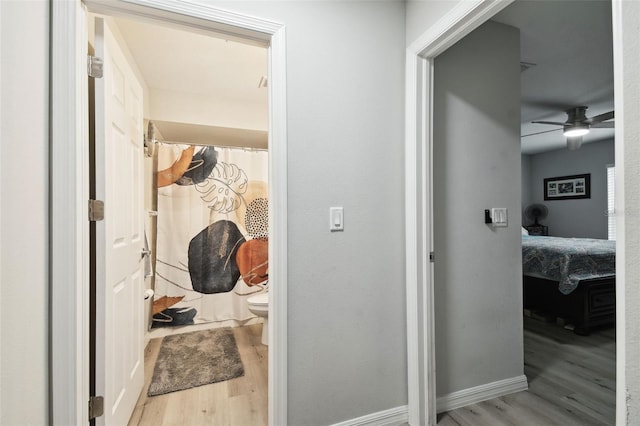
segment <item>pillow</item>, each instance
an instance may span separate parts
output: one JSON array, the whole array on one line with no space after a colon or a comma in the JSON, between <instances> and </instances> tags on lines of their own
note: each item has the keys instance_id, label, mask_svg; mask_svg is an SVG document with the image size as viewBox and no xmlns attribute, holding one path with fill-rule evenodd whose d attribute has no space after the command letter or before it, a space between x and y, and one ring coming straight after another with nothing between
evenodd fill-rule
<instances>
[{"instance_id":1,"label":"pillow","mask_svg":"<svg viewBox=\"0 0 640 426\"><path fill-rule=\"evenodd\" d=\"M529 235L529 234L528 230L523 227L521 227L521 235Z\"/></svg>"}]
</instances>

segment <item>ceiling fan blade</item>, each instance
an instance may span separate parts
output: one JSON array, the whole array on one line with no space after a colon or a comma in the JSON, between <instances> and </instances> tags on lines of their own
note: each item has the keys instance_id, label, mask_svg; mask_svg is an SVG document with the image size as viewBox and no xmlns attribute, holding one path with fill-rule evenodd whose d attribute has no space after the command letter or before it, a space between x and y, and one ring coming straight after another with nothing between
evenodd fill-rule
<instances>
[{"instance_id":1,"label":"ceiling fan blade","mask_svg":"<svg viewBox=\"0 0 640 426\"><path fill-rule=\"evenodd\" d=\"M582 144L583 138L582 136L578 136L574 137L567 137L567 149L571 151L575 151L575 150L579 149Z\"/></svg>"},{"instance_id":2,"label":"ceiling fan blade","mask_svg":"<svg viewBox=\"0 0 640 426\"><path fill-rule=\"evenodd\" d=\"M559 122L543 121L533 121L530 123L541 124L556 125L563 126L566 124L564 123Z\"/></svg>"},{"instance_id":3,"label":"ceiling fan blade","mask_svg":"<svg viewBox=\"0 0 640 426\"><path fill-rule=\"evenodd\" d=\"M556 128L558 129L554 129L543 131L531 133L529 134L521 135L521 138L526 137L542 134L553 132L556 132L563 129Z\"/></svg>"},{"instance_id":4,"label":"ceiling fan blade","mask_svg":"<svg viewBox=\"0 0 640 426\"><path fill-rule=\"evenodd\" d=\"M614 111L609 111L609 112L598 115L590 118L591 123L593 126L593 124L609 120L614 118Z\"/></svg>"},{"instance_id":5,"label":"ceiling fan blade","mask_svg":"<svg viewBox=\"0 0 640 426\"><path fill-rule=\"evenodd\" d=\"M613 128L615 127L615 123L613 122L598 122L590 125L591 128Z\"/></svg>"}]
</instances>

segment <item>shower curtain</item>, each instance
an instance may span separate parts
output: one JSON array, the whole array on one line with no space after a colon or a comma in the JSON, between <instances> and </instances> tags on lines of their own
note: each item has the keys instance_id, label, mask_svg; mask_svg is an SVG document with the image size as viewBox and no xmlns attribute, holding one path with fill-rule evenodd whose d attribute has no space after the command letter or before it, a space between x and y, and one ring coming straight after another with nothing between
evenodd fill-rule
<instances>
[{"instance_id":1,"label":"shower curtain","mask_svg":"<svg viewBox=\"0 0 640 426\"><path fill-rule=\"evenodd\" d=\"M268 283L268 225L267 152L242 149L158 143L158 220L156 282L152 327L184 325L229 320L243 321L254 317L247 308L247 297L264 290Z\"/></svg>"}]
</instances>

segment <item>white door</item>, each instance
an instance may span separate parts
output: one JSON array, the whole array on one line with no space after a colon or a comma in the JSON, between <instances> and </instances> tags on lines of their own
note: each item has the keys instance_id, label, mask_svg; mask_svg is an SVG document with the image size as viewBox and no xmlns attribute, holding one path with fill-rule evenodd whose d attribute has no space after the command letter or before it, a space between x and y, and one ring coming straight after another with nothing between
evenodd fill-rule
<instances>
[{"instance_id":1,"label":"white door","mask_svg":"<svg viewBox=\"0 0 640 426\"><path fill-rule=\"evenodd\" d=\"M104 201L104 220L97 222L96 265L96 394L104 396L104 416L97 418L98 424L115 425L126 425L134 408L144 382L143 350L144 274L141 256L143 245L143 179L142 172L143 150L142 89L105 21L97 18L95 24L95 52L104 62L104 77L95 79L96 153L96 198Z\"/></svg>"}]
</instances>

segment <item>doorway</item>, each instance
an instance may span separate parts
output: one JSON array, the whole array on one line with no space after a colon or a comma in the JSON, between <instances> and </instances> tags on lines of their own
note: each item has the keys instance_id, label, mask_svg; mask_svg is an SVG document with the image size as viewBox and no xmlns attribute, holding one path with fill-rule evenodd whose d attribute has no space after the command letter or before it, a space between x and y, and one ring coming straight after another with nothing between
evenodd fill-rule
<instances>
[{"instance_id":1,"label":"doorway","mask_svg":"<svg viewBox=\"0 0 640 426\"><path fill-rule=\"evenodd\" d=\"M434 127L433 84L433 60L510 3L492 4L488 2L480 2L474 6L470 5L464 10L457 10L439 21L434 27L438 29L425 34L408 48L407 125L410 130L407 136L407 237L407 281L409 338L409 403L410 423L426 422L435 425L435 379L433 322L434 318L433 279L433 268L428 259L438 259L438 253L433 253L433 194L432 168L434 159L432 149ZM515 221L519 224L519 215L515 214ZM617 142L616 152L620 152Z\"/></svg>"},{"instance_id":2,"label":"doorway","mask_svg":"<svg viewBox=\"0 0 640 426\"><path fill-rule=\"evenodd\" d=\"M149 253L144 254L144 293L156 292L144 299L145 319L129 307L138 306L139 296L109 309L96 309L104 334L112 343L97 347L97 378L131 376L143 355L134 353L121 360L117 353L130 353L139 341L149 348L144 381L118 382L115 388L104 381L105 416L119 415L117 423L136 405L133 424L149 424L148 414L170 418L177 395L170 390L185 392L193 385L204 384L216 399L196 398L185 416L207 413L219 422L227 409L232 419L238 412L257 413L252 423L267 423L267 347L253 341L255 329L266 328L250 311L249 302L254 293L268 296L267 253L268 232L267 133L268 102L266 88L267 48L228 39L222 34L202 34L121 18L89 14L90 44L97 46L104 63L103 78L89 80L108 93L96 97L107 105L128 102L134 79L142 90L129 110L140 109L130 123L138 130L127 139L137 140L141 147L141 130L146 130L143 149L134 149L138 157L123 164L134 164L133 175L140 177L115 185L123 176L131 176L125 167L109 168L110 153L117 152L121 165L129 145L119 149L121 124L98 126L114 136L95 135L106 155L97 155L96 164L104 157L106 179L95 179L106 187L105 222L96 226L110 235L117 231L119 212L128 211L129 199L135 195L143 199L134 199L137 225L142 223ZM144 325L145 333L141 335L130 327L113 335L109 334L121 322ZM108 305L118 296L108 297L109 286L99 285L98 302ZM226 351L218 354L215 344L206 350L198 337L207 335L206 341L219 341ZM107 245L104 270L110 275L113 259ZM130 238L125 235L98 239L123 243ZM129 344L116 344L120 336L134 335ZM111 373L129 363L130 374ZM117 83L122 76L126 76L122 97ZM154 398L136 398L138 391L147 392ZM164 380L162 373L168 367L172 380ZM140 266L138 253L133 253L136 271ZM194 366L209 373L193 373ZM193 416L189 423L202 423ZM133 193L125 190L137 185Z\"/></svg>"},{"instance_id":3,"label":"doorway","mask_svg":"<svg viewBox=\"0 0 640 426\"><path fill-rule=\"evenodd\" d=\"M88 290L83 286L89 271L88 254L84 253L88 245L88 224L86 220L86 201L88 197L88 170L84 145L87 130L84 119L86 108L86 60L84 49L86 38L85 13L81 2L60 2L53 9L53 109L53 151L66 153L52 161L52 219L60 233L68 238L54 237L52 241L52 279L53 299L63 301L52 305L52 318L57 327L71 331L65 340L54 341L52 345L52 371L56 372L52 380L53 396L53 422L63 424L83 424L86 420L86 402L89 398L88 379L88 307L89 303ZM271 327L269 351L269 423L277 424L286 419L286 151L285 58L284 29L282 25L205 6L186 4L179 7L159 1L151 7L144 1L111 2L107 3L87 1L88 11L123 16L135 15L189 28L194 31L212 30L225 32L231 37L244 38L268 46L270 59L269 80L269 103L270 191L273 195L269 207L273 236L270 240L270 252L273 256L270 272L271 279L282 283L277 291L270 293L270 321ZM57 193L65 195L59 199Z\"/></svg>"}]
</instances>

